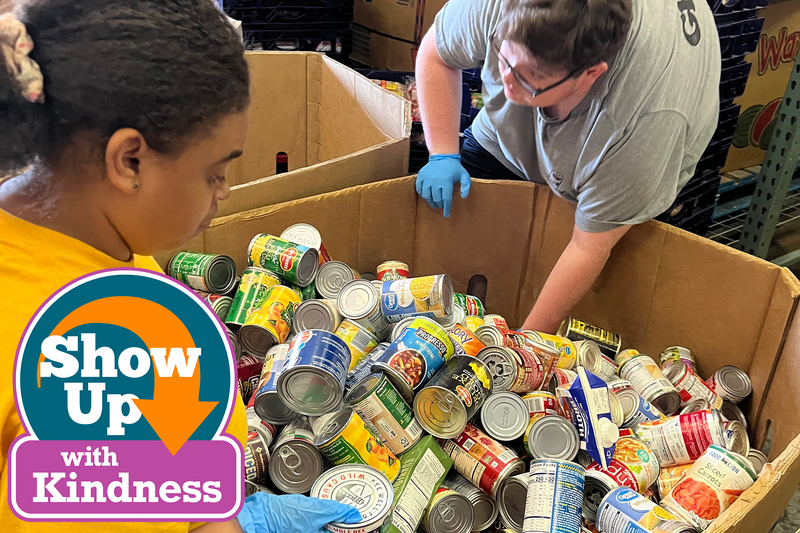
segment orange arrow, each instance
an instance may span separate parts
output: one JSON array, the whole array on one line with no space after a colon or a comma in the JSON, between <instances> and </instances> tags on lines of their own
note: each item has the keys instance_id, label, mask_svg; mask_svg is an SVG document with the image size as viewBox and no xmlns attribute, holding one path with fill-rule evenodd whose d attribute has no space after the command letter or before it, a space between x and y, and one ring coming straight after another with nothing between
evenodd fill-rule
<instances>
[{"instance_id":1,"label":"orange arrow","mask_svg":"<svg viewBox=\"0 0 800 533\"><path fill-rule=\"evenodd\" d=\"M100 299L87 303L66 316L54 329L51 335L61 335L80 325L91 323L100 323L120 326L137 334L149 348L154 347L166 348L168 356L171 347L179 347L185 350L195 346L190 333L180 319L164 307L154 302L140 298L119 296ZM199 360L191 377L179 377L175 371L172 376L160 376L154 371L154 399L135 399L135 403L151 426L174 456L219 402L199 401L200 377ZM46 359L40 355L39 365Z\"/></svg>"}]
</instances>

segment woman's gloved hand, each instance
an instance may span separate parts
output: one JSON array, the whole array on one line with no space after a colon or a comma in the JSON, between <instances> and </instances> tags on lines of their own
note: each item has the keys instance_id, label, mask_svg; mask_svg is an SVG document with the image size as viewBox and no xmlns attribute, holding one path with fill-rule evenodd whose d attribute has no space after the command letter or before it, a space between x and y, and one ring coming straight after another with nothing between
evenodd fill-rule
<instances>
[{"instance_id":1,"label":"woman's gloved hand","mask_svg":"<svg viewBox=\"0 0 800 533\"><path fill-rule=\"evenodd\" d=\"M240 525L245 533L322 533L323 526L331 522L356 523L362 520L360 512L352 506L343 504L333 500L325 500L299 495L274 495L263 492L259 492L250 496L246 499L242 510L237 517Z\"/></svg>"},{"instance_id":2,"label":"woman's gloved hand","mask_svg":"<svg viewBox=\"0 0 800 533\"><path fill-rule=\"evenodd\" d=\"M427 164L419 171L416 181L416 192L433 207L442 209L445 219L450 216L453 198L453 189L456 184L460 184L460 193L462 198L467 198L471 184L471 180L469 174L461 164L461 158L459 154L444 154L440 155L431 155Z\"/></svg>"}]
</instances>

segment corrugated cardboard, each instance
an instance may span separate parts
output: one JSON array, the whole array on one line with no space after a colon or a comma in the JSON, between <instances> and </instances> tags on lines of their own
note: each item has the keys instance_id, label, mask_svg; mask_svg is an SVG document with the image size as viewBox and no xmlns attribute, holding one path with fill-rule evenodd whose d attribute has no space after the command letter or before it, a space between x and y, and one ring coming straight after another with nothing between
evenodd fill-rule
<instances>
[{"instance_id":1,"label":"corrugated cardboard","mask_svg":"<svg viewBox=\"0 0 800 533\"><path fill-rule=\"evenodd\" d=\"M317 53L248 52L246 56L250 67L252 86L249 132L243 156L231 165L227 178L232 187L230 200L221 205L220 215L224 215L407 174L411 120L409 103L402 98L377 86L344 65ZM288 155L289 172L276 176L276 156L280 151Z\"/></svg>"},{"instance_id":2,"label":"corrugated cardboard","mask_svg":"<svg viewBox=\"0 0 800 533\"><path fill-rule=\"evenodd\" d=\"M623 344L654 356L670 345L690 347L698 356L700 374L707 376L724 364L735 364L750 374L755 392L743 406L749 419L753 445L762 447L768 426L774 433L770 465L763 476L708 531L715 533L767 532L780 515L800 479L800 400L796 394L800 379L800 320L794 319L800 295L800 283L788 270L653 220L632 228L615 248L604 271L585 298L575 308L574 315L622 334ZM363 272L374 271L382 260L407 261L414 276L448 272L457 291L464 291L471 276L482 273L488 279L487 309L505 316L513 327L521 324L573 232L575 206L554 196L548 188L530 183L474 180L468 200L455 200L451 218L445 219L416 196L413 176L370 184L215 219L211 228L189 245L187 249L232 255L241 270L246 266L246 246L259 231L278 234L293 223L308 222L318 227L332 256Z\"/></svg>"},{"instance_id":3,"label":"corrugated cardboard","mask_svg":"<svg viewBox=\"0 0 800 533\"><path fill-rule=\"evenodd\" d=\"M400 71L414 71L417 53L419 48L418 44L411 42L393 38L373 31L365 27L353 24L353 50L350 56L353 59L376 69Z\"/></svg>"},{"instance_id":4,"label":"corrugated cardboard","mask_svg":"<svg viewBox=\"0 0 800 533\"><path fill-rule=\"evenodd\" d=\"M762 163L773 127L766 128L774 120L778 105L785 92L796 56L800 50L800 2L792 0L771 0L770 5L759 13L764 16L765 21L756 52L747 57L746 61L753 63L744 94L734 102L741 105L740 116L734 137L723 172L741 169Z\"/></svg>"},{"instance_id":5,"label":"corrugated cardboard","mask_svg":"<svg viewBox=\"0 0 800 533\"><path fill-rule=\"evenodd\" d=\"M353 6L354 12L354 22L371 30L385 36L414 43L420 43L422 38L434 21L436 15L446 2L446 0L354 0Z\"/></svg>"}]
</instances>

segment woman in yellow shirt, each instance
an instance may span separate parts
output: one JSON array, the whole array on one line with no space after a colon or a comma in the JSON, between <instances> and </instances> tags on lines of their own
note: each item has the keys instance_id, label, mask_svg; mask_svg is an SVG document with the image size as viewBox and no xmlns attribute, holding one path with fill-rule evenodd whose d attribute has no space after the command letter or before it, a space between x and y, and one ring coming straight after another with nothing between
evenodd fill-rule
<instances>
[{"instance_id":1,"label":"woman in yellow shirt","mask_svg":"<svg viewBox=\"0 0 800 533\"><path fill-rule=\"evenodd\" d=\"M0 183L0 286L5 294L0 330L0 468L0 532L184 532L198 524L178 523L28 523L13 515L8 504L8 448L23 431L11 389L15 351L27 322L50 294L74 279L100 269L128 266L159 270L151 254L178 247L206 228L230 192L224 176L228 164L243 152L248 124L249 77L241 43L221 12L207 0L18 0L16 14L0 16L0 171ZM248 533L315 532L330 521L358 521L361 517L353 507L299 496L275 496L259 493L248 498L238 520L201 525L203 531L242 531ZM241 400L226 431L244 441L247 427Z\"/></svg>"}]
</instances>

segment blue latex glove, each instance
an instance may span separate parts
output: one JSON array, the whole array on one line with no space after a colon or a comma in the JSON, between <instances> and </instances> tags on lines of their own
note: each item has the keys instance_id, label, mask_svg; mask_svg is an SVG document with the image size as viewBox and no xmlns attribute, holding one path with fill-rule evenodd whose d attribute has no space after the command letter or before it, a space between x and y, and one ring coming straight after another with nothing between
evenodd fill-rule
<instances>
[{"instance_id":1,"label":"blue latex glove","mask_svg":"<svg viewBox=\"0 0 800 533\"><path fill-rule=\"evenodd\" d=\"M459 154L444 154L442 155L431 155L427 164L419 171L416 181L416 192L433 207L443 209L444 218L449 218L451 211L454 185L460 183L461 198L468 198L471 182L469 174L460 163L461 159Z\"/></svg>"},{"instance_id":2,"label":"blue latex glove","mask_svg":"<svg viewBox=\"0 0 800 533\"><path fill-rule=\"evenodd\" d=\"M274 495L263 492L257 492L246 499L242 510L236 517L245 533L322 533L323 526L331 522L357 523L362 520L360 512L352 506L343 504L333 500L325 500L299 495Z\"/></svg>"}]
</instances>

